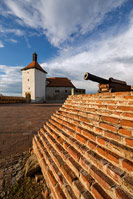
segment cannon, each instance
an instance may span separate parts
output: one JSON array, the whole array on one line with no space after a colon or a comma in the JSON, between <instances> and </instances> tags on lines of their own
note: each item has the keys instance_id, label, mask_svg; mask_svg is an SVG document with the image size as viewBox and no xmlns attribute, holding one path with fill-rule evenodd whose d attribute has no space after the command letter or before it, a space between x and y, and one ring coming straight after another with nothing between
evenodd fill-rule
<instances>
[{"instance_id":1,"label":"cannon","mask_svg":"<svg viewBox=\"0 0 133 199\"><path fill-rule=\"evenodd\" d=\"M86 72L84 76L85 81L86 80L89 80L99 83L99 89L98 91L99 93L104 92L113 92L126 91L130 91L132 90L130 85L126 85L128 84L126 82L121 80L115 79L111 77L108 79L102 78L91 74L87 72Z\"/></svg>"}]
</instances>

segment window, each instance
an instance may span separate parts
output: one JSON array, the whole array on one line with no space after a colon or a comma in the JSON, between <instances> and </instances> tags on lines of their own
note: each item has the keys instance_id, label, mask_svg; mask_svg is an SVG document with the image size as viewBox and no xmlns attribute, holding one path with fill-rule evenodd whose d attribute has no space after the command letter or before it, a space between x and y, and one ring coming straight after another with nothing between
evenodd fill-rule
<instances>
[{"instance_id":1,"label":"window","mask_svg":"<svg viewBox=\"0 0 133 199\"><path fill-rule=\"evenodd\" d=\"M30 91L30 86L29 89Z\"/></svg>"},{"instance_id":2,"label":"window","mask_svg":"<svg viewBox=\"0 0 133 199\"><path fill-rule=\"evenodd\" d=\"M67 90L65 90L65 93L67 93Z\"/></svg>"},{"instance_id":3,"label":"window","mask_svg":"<svg viewBox=\"0 0 133 199\"><path fill-rule=\"evenodd\" d=\"M28 71L27 73L29 73Z\"/></svg>"},{"instance_id":4,"label":"window","mask_svg":"<svg viewBox=\"0 0 133 199\"><path fill-rule=\"evenodd\" d=\"M28 80L29 82L29 79Z\"/></svg>"},{"instance_id":5,"label":"window","mask_svg":"<svg viewBox=\"0 0 133 199\"><path fill-rule=\"evenodd\" d=\"M60 93L60 90L55 90L55 93Z\"/></svg>"}]
</instances>

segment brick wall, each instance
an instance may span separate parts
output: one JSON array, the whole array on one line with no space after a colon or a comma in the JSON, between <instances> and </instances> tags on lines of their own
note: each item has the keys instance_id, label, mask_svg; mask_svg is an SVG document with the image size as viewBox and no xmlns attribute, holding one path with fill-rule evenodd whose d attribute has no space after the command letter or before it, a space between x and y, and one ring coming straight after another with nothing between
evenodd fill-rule
<instances>
[{"instance_id":1,"label":"brick wall","mask_svg":"<svg viewBox=\"0 0 133 199\"><path fill-rule=\"evenodd\" d=\"M41 167L43 175L46 180L51 191L51 195L53 199L131 199L133 195L133 147L133 92L120 92L117 93L89 94L85 95L69 96L61 108L54 114L51 117L40 130L33 140L33 150L37 157Z\"/></svg>"},{"instance_id":2,"label":"brick wall","mask_svg":"<svg viewBox=\"0 0 133 199\"><path fill-rule=\"evenodd\" d=\"M4 104L17 103L24 103L25 101L23 97L7 96L0 96L0 104Z\"/></svg>"}]
</instances>

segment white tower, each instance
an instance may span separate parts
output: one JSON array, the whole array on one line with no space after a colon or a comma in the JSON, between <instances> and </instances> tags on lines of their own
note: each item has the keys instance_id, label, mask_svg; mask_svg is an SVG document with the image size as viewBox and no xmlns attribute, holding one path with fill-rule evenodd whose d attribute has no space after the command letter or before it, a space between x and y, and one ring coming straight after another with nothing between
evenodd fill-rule
<instances>
[{"instance_id":1,"label":"white tower","mask_svg":"<svg viewBox=\"0 0 133 199\"><path fill-rule=\"evenodd\" d=\"M46 97L46 76L47 72L38 64L37 59L37 54L35 53L33 53L33 60L29 65L22 69L21 68L22 74L22 96L25 97L26 97L27 94L30 95L32 103L33 102L41 102L45 101Z\"/></svg>"}]
</instances>

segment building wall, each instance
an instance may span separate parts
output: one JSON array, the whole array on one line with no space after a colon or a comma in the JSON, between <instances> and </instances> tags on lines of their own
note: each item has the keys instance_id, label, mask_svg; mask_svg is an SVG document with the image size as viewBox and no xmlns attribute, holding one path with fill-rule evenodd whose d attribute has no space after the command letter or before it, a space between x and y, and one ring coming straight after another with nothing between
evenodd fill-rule
<instances>
[{"instance_id":1,"label":"building wall","mask_svg":"<svg viewBox=\"0 0 133 199\"><path fill-rule=\"evenodd\" d=\"M26 97L26 93L30 93L31 95L31 100L32 102L37 101L35 102L39 101L43 101L45 100L46 92L45 94L46 86L46 74L40 71L41 70L34 69L30 69L28 70L23 70L22 73L22 96L25 97Z\"/></svg>"},{"instance_id":2,"label":"building wall","mask_svg":"<svg viewBox=\"0 0 133 199\"><path fill-rule=\"evenodd\" d=\"M71 91L72 87L46 87L46 101L61 102L65 101L65 99L69 96L67 95L71 95Z\"/></svg>"},{"instance_id":3,"label":"building wall","mask_svg":"<svg viewBox=\"0 0 133 199\"><path fill-rule=\"evenodd\" d=\"M35 100L38 101L44 101L46 98L46 74L42 72L39 70L35 69L35 83L36 81L35 86Z\"/></svg>"},{"instance_id":4,"label":"building wall","mask_svg":"<svg viewBox=\"0 0 133 199\"><path fill-rule=\"evenodd\" d=\"M31 100L34 101L35 101L35 69L30 69L28 70L23 70L22 73L22 96L25 97L26 97L26 94L27 92L31 94Z\"/></svg>"}]
</instances>

